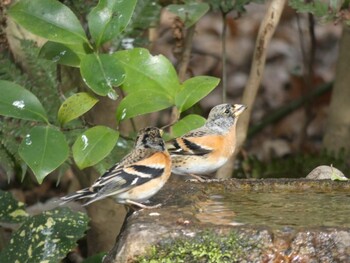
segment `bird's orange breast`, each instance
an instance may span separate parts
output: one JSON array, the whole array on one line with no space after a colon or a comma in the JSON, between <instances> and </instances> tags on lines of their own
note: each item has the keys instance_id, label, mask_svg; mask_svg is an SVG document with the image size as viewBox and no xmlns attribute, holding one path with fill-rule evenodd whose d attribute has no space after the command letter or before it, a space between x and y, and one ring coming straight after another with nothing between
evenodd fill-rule
<instances>
[{"instance_id":1,"label":"bird's orange breast","mask_svg":"<svg viewBox=\"0 0 350 263\"><path fill-rule=\"evenodd\" d=\"M151 156L145 159L138 162L136 163L139 165L153 166L157 166L164 167L164 177L168 177L170 176L171 168L171 160L170 156L168 152L158 152L156 153L155 153Z\"/></svg>"}]
</instances>

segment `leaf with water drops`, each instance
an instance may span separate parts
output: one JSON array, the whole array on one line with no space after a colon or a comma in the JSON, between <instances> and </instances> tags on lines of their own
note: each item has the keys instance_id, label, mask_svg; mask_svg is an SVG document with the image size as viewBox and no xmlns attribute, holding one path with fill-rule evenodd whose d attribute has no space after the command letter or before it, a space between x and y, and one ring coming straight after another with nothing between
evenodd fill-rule
<instances>
[{"instance_id":1,"label":"leaf with water drops","mask_svg":"<svg viewBox=\"0 0 350 263\"><path fill-rule=\"evenodd\" d=\"M150 91L161 92L167 95L170 100L174 100L176 93L180 90L180 85L176 71L172 64L165 56L161 55L152 56L147 49L139 48L133 48L135 49L115 52L113 56L117 58L123 66L126 72L126 77L124 82L122 88L129 93L147 89Z\"/></svg>"},{"instance_id":2,"label":"leaf with water drops","mask_svg":"<svg viewBox=\"0 0 350 263\"><path fill-rule=\"evenodd\" d=\"M25 220L28 216L24 208L24 204L15 200L10 192L7 192L0 190L0 222L3 223L20 223Z\"/></svg>"},{"instance_id":3,"label":"leaf with water drops","mask_svg":"<svg viewBox=\"0 0 350 263\"><path fill-rule=\"evenodd\" d=\"M191 26L197 22L201 17L209 11L209 4L207 3L190 2L190 3L178 5L179 4L174 4L168 5L166 9L171 12L175 14L185 23L185 27L187 28Z\"/></svg>"},{"instance_id":4,"label":"leaf with water drops","mask_svg":"<svg viewBox=\"0 0 350 263\"><path fill-rule=\"evenodd\" d=\"M21 86L9 81L0 80L0 94L1 92L0 101L0 115L2 115L21 119L37 121L48 122L47 115L42 105L35 95Z\"/></svg>"},{"instance_id":5,"label":"leaf with water drops","mask_svg":"<svg viewBox=\"0 0 350 263\"><path fill-rule=\"evenodd\" d=\"M64 44L48 41L41 47L40 51L39 56L48 60L50 60L58 63L64 65L75 67L79 67L80 63L80 59L78 55L70 48Z\"/></svg>"},{"instance_id":6,"label":"leaf with water drops","mask_svg":"<svg viewBox=\"0 0 350 263\"><path fill-rule=\"evenodd\" d=\"M82 58L80 66L80 71L83 78L86 83L90 89L94 91L97 95L105 96L112 92L114 87L120 86L124 82L125 76L125 72L123 67L114 56L106 54L95 54L89 54Z\"/></svg>"},{"instance_id":7,"label":"leaf with water drops","mask_svg":"<svg viewBox=\"0 0 350 263\"><path fill-rule=\"evenodd\" d=\"M120 161L123 158L131 151L134 146L134 141L133 141L129 139L127 140L121 137L119 137L115 147L113 149L107 157L102 160L98 163L94 165L94 169L99 173L102 174L106 172L111 167L116 163Z\"/></svg>"},{"instance_id":8,"label":"leaf with water drops","mask_svg":"<svg viewBox=\"0 0 350 263\"><path fill-rule=\"evenodd\" d=\"M31 32L54 42L70 44L75 44L84 42L88 43L85 33L78 19L72 11L66 6L60 2L55 0L22 0L17 2L9 9L8 14L19 24Z\"/></svg>"},{"instance_id":9,"label":"leaf with water drops","mask_svg":"<svg viewBox=\"0 0 350 263\"><path fill-rule=\"evenodd\" d=\"M100 0L98 4L90 13L87 18L90 32L92 37L94 40L97 47L100 47L104 43L112 39L123 31L126 27L130 20L134 10L137 0Z\"/></svg>"},{"instance_id":10,"label":"leaf with water drops","mask_svg":"<svg viewBox=\"0 0 350 263\"><path fill-rule=\"evenodd\" d=\"M78 167L81 169L94 165L99 162L107 156L112 150L115 146L119 136L119 132L105 126L96 126L89 129L79 136L76 140L72 148L73 152L73 157Z\"/></svg>"},{"instance_id":11,"label":"leaf with water drops","mask_svg":"<svg viewBox=\"0 0 350 263\"><path fill-rule=\"evenodd\" d=\"M19 229L14 232L8 245L1 251L0 258L0 262L41 262L43 263L58 262L65 257L67 253L77 246L76 242L83 237L85 232L88 228L88 216L80 212L74 212L65 207L43 212L38 215L29 217L25 220Z\"/></svg>"},{"instance_id":12,"label":"leaf with water drops","mask_svg":"<svg viewBox=\"0 0 350 263\"><path fill-rule=\"evenodd\" d=\"M167 108L172 106L173 104L172 100L164 93L151 90L138 90L140 91L133 92L128 95L119 103L116 114L117 120L120 121L134 117L140 115L157 111Z\"/></svg>"},{"instance_id":13,"label":"leaf with water drops","mask_svg":"<svg viewBox=\"0 0 350 263\"><path fill-rule=\"evenodd\" d=\"M183 87L180 92L176 96L176 100L175 98L176 105L179 111L182 112L189 108L198 102L212 91L219 83L220 79L214 77L204 76L197 76L187 80L183 83Z\"/></svg>"},{"instance_id":14,"label":"leaf with water drops","mask_svg":"<svg viewBox=\"0 0 350 263\"><path fill-rule=\"evenodd\" d=\"M199 115L193 114L191 114L186 116L177 122L172 126L172 135L173 137L177 137L181 136L190 131L200 127L203 126L206 120L206 119Z\"/></svg>"},{"instance_id":15,"label":"leaf with water drops","mask_svg":"<svg viewBox=\"0 0 350 263\"><path fill-rule=\"evenodd\" d=\"M98 101L98 99L87 93L83 92L79 93L77 93L71 96L63 102L59 109L58 114L58 118L61 124L63 125L69 122L70 121L75 119L82 115L91 109Z\"/></svg>"},{"instance_id":16,"label":"leaf with water drops","mask_svg":"<svg viewBox=\"0 0 350 263\"><path fill-rule=\"evenodd\" d=\"M42 183L43 179L50 173L57 168L68 158L69 150L64 134L55 128L51 126L37 126L32 128L22 141L19 147L19 154L32 170L38 182Z\"/></svg>"}]
</instances>

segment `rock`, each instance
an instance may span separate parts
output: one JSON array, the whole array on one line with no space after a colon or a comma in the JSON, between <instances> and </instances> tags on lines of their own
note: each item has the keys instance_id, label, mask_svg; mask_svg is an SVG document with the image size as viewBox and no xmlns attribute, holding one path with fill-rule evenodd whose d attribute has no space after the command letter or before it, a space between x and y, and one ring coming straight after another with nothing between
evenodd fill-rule
<instances>
[{"instance_id":1,"label":"rock","mask_svg":"<svg viewBox=\"0 0 350 263\"><path fill-rule=\"evenodd\" d=\"M347 199L350 188L350 182L282 179L248 180L227 180L204 183L188 182L172 179L151 201L155 204L160 202L164 205L158 209L134 211L125 222L124 229L114 247L104 259L103 263L130 262L291 262L350 262L350 204Z\"/></svg>"},{"instance_id":2,"label":"rock","mask_svg":"<svg viewBox=\"0 0 350 263\"><path fill-rule=\"evenodd\" d=\"M334 167L333 166L321 165L312 170L306 177L308 179L327 180L327 179L344 181L348 180L348 178L344 176L344 175L341 171Z\"/></svg>"}]
</instances>

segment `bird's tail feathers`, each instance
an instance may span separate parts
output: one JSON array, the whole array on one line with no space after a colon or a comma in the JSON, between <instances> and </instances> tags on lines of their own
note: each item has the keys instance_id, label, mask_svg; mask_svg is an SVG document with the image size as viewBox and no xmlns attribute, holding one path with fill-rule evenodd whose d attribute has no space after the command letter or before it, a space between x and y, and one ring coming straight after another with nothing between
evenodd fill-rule
<instances>
[{"instance_id":1,"label":"bird's tail feathers","mask_svg":"<svg viewBox=\"0 0 350 263\"><path fill-rule=\"evenodd\" d=\"M61 205L65 204L69 202L83 199L88 198L92 198L96 197L96 192L91 191L89 188L85 188L69 195L62 197L61 200L62 202L59 204Z\"/></svg>"}]
</instances>

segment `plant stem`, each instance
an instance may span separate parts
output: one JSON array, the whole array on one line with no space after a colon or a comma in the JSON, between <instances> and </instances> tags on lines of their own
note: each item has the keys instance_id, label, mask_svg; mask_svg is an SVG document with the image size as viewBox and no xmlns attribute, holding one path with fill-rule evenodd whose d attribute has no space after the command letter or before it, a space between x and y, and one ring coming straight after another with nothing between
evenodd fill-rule
<instances>
[{"instance_id":1,"label":"plant stem","mask_svg":"<svg viewBox=\"0 0 350 263\"><path fill-rule=\"evenodd\" d=\"M221 38L222 48L222 103L226 103L227 97L227 70L226 63L227 59L226 52L226 46L227 26L227 20L226 22L227 13L223 12L222 11L222 15L223 25Z\"/></svg>"},{"instance_id":2,"label":"plant stem","mask_svg":"<svg viewBox=\"0 0 350 263\"><path fill-rule=\"evenodd\" d=\"M129 119L132 126L134 132L137 132L137 130L135 122L133 118L131 118ZM121 88L120 90L121 94L124 99L126 95L125 94L123 90Z\"/></svg>"},{"instance_id":3,"label":"plant stem","mask_svg":"<svg viewBox=\"0 0 350 263\"><path fill-rule=\"evenodd\" d=\"M182 82L186 80L186 74L188 67L190 59L192 48L193 39L195 31L195 24L193 25L187 29L186 36L184 40L184 47L182 53L181 58L178 65L178 73L180 81L181 82ZM173 107L172 109L170 123L172 124L176 122L179 118L180 117L180 113L176 107Z\"/></svg>"},{"instance_id":4,"label":"plant stem","mask_svg":"<svg viewBox=\"0 0 350 263\"><path fill-rule=\"evenodd\" d=\"M248 130L249 123L254 103L259 89L265 66L266 60L267 48L278 24L283 10L287 0L271 0L265 15L261 23L256 41L253 59L249 76L243 95L242 102L244 105L248 106L247 110L242 115L239 120L237 128L237 134L236 149L233 155L224 166L220 168L216 175L219 178L230 178L233 172L235 156L240 149L246 139Z\"/></svg>"},{"instance_id":5,"label":"plant stem","mask_svg":"<svg viewBox=\"0 0 350 263\"><path fill-rule=\"evenodd\" d=\"M192 49L193 38L195 31L195 24L193 25L187 29L186 36L184 42L184 48L182 54L181 59L178 66L178 70L179 78L181 82L185 81L186 77L186 74L188 67L190 59L190 57Z\"/></svg>"}]
</instances>

